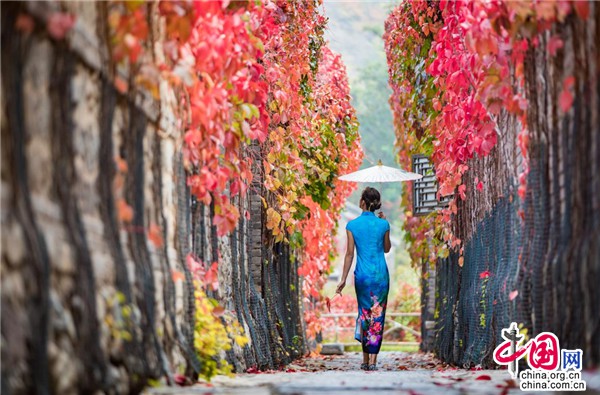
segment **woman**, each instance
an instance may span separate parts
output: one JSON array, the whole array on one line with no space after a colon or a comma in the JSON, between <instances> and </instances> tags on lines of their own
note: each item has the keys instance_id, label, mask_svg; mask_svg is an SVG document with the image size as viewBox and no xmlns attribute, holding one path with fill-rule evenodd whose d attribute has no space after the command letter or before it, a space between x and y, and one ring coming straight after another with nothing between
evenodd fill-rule
<instances>
[{"instance_id":1,"label":"woman","mask_svg":"<svg viewBox=\"0 0 600 395\"><path fill-rule=\"evenodd\" d=\"M384 254L388 252L391 247L389 231L391 227L382 212L378 218L373 212L381 207L380 194L376 189L367 187L361 195L360 206L363 211L361 216L349 222L346 227L348 241L341 281L337 288L336 293L341 293L346 284L346 280L354 258L354 249L356 245L357 257L356 268L354 272L355 280L355 287L358 303L358 315L355 332L355 339L361 342L363 353L363 362L360 369L367 370L377 370L377 355L381 347L389 286L389 274Z\"/></svg>"}]
</instances>

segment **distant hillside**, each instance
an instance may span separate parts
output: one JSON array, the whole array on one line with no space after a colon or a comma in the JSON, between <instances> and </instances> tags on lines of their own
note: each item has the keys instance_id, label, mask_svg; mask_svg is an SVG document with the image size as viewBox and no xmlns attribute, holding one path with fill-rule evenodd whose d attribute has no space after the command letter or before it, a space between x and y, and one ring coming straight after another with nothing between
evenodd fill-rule
<instances>
[{"instance_id":1,"label":"distant hillside","mask_svg":"<svg viewBox=\"0 0 600 395\"><path fill-rule=\"evenodd\" d=\"M388 74L382 36L384 29L384 22L389 12L395 3L385 2L342 2L324 0L324 10L330 21L325 36L333 50L341 54L348 70L353 104L357 110L360 127L361 143L365 152L363 168L374 165L379 158L387 165L396 166L394 145L395 137L388 100L391 92L387 82ZM398 183L382 186L377 184L370 185L382 190L385 211L394 219L400 216L399 198L402 185ZM357 203L358 193L350 197L350 201Z\"/></svg>"},{"instance_id":2,"label":"distant hillside","mask_svg":"<svg viewBox=\"0 0 600 395\"><path fill-rule=\"evenodd\" d=\"M354 107L357 109L363 148L366 154L364 166L374 164L379 158L389 165L395 164L395 155L393 150L394 136L388 101L391 92L387 83L388 75L382 37L386 16L395 3L385 2L353 2L325 1L323 6L329 21L325 36L333 50L341 54L347 67Z\"/></svg>"},{"instance_id":3,"label":"distant hillside","mask_svg":"<svg viewBox=\"0 0 600 395\"><path fill-rule=\"evenodd\" d=\"M389 11L394 4L393 2L357 2L345 1L345 2L325 0L323 6L326 14L329 18L329 28L325 33L325 37L330 43L331 48L341 54L348 68L348 72L351 79L357 78L360 67L377 60L381 60L385 63L385 55L383 49L383 41L381 37L383 33L383 24Z\"/></svg>"}]
</instances>

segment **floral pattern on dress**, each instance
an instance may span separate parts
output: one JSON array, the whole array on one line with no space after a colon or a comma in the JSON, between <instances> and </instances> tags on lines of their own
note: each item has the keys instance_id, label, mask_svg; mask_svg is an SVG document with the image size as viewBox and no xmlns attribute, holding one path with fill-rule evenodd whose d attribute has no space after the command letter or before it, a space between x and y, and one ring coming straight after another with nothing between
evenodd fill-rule
<instances>
[{"instance_id":1,"label":"floral pattern on dress","mask_svg":"<svg viewBox=\"0 0 600 395\"><path fill-rule=\"evenodd\" d=\"M362 334L361 336L363 347L369 348L369 346L379 348L381 344L382 340L384 325L385 311L386 303L380 303L375 295L371 295L371 299L373 303L370 309L362 308L360 316Z\"/></svg>"}]
</instances>

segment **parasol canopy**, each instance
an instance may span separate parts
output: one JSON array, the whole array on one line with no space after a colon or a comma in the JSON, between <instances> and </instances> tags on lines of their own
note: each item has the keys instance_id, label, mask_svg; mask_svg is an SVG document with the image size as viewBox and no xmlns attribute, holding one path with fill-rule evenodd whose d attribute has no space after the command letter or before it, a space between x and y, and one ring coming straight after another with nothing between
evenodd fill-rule
<instances>
[{"instance_id":1,"label":"parasol canopy","mask_svg":"<svg viewBox=\"0 0 600 395\"><path fill-rule=\"evenodd\" d=\"M344 175L338 178L343 181L360 182L376 183L393 182L400 182L421 179L423 175L406 171L401 169L384 166L380 159L378 164L368 168Z\"/></svg>"}]
</instances>

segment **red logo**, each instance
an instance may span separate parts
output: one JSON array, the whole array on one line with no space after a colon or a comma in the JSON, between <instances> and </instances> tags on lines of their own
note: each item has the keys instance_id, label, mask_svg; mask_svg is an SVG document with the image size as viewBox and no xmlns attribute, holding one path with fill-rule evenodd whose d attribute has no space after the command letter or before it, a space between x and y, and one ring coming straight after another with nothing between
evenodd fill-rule
<instances>
[{"instance_id":1,"label":"red logo","mask_svg":"<svg viewBox=\"0 0 600 395\"><path fill-rule=\"evenodd\" d=\"M530 340L523 346L521 344L524 338L519 332L516 323L512 322L510 328L502 330L502 336L505 340L494 351L493 357L496 363L500 365L508 365L511 374L513 378L517 378L518 372L518 360L528 354L527 362L532 369L536 369L550 371L554 371L559 367L560 359L560 353L559 340L553 333L545 332L538 334L535 338Z\"/></svg>"}]
</instances>

